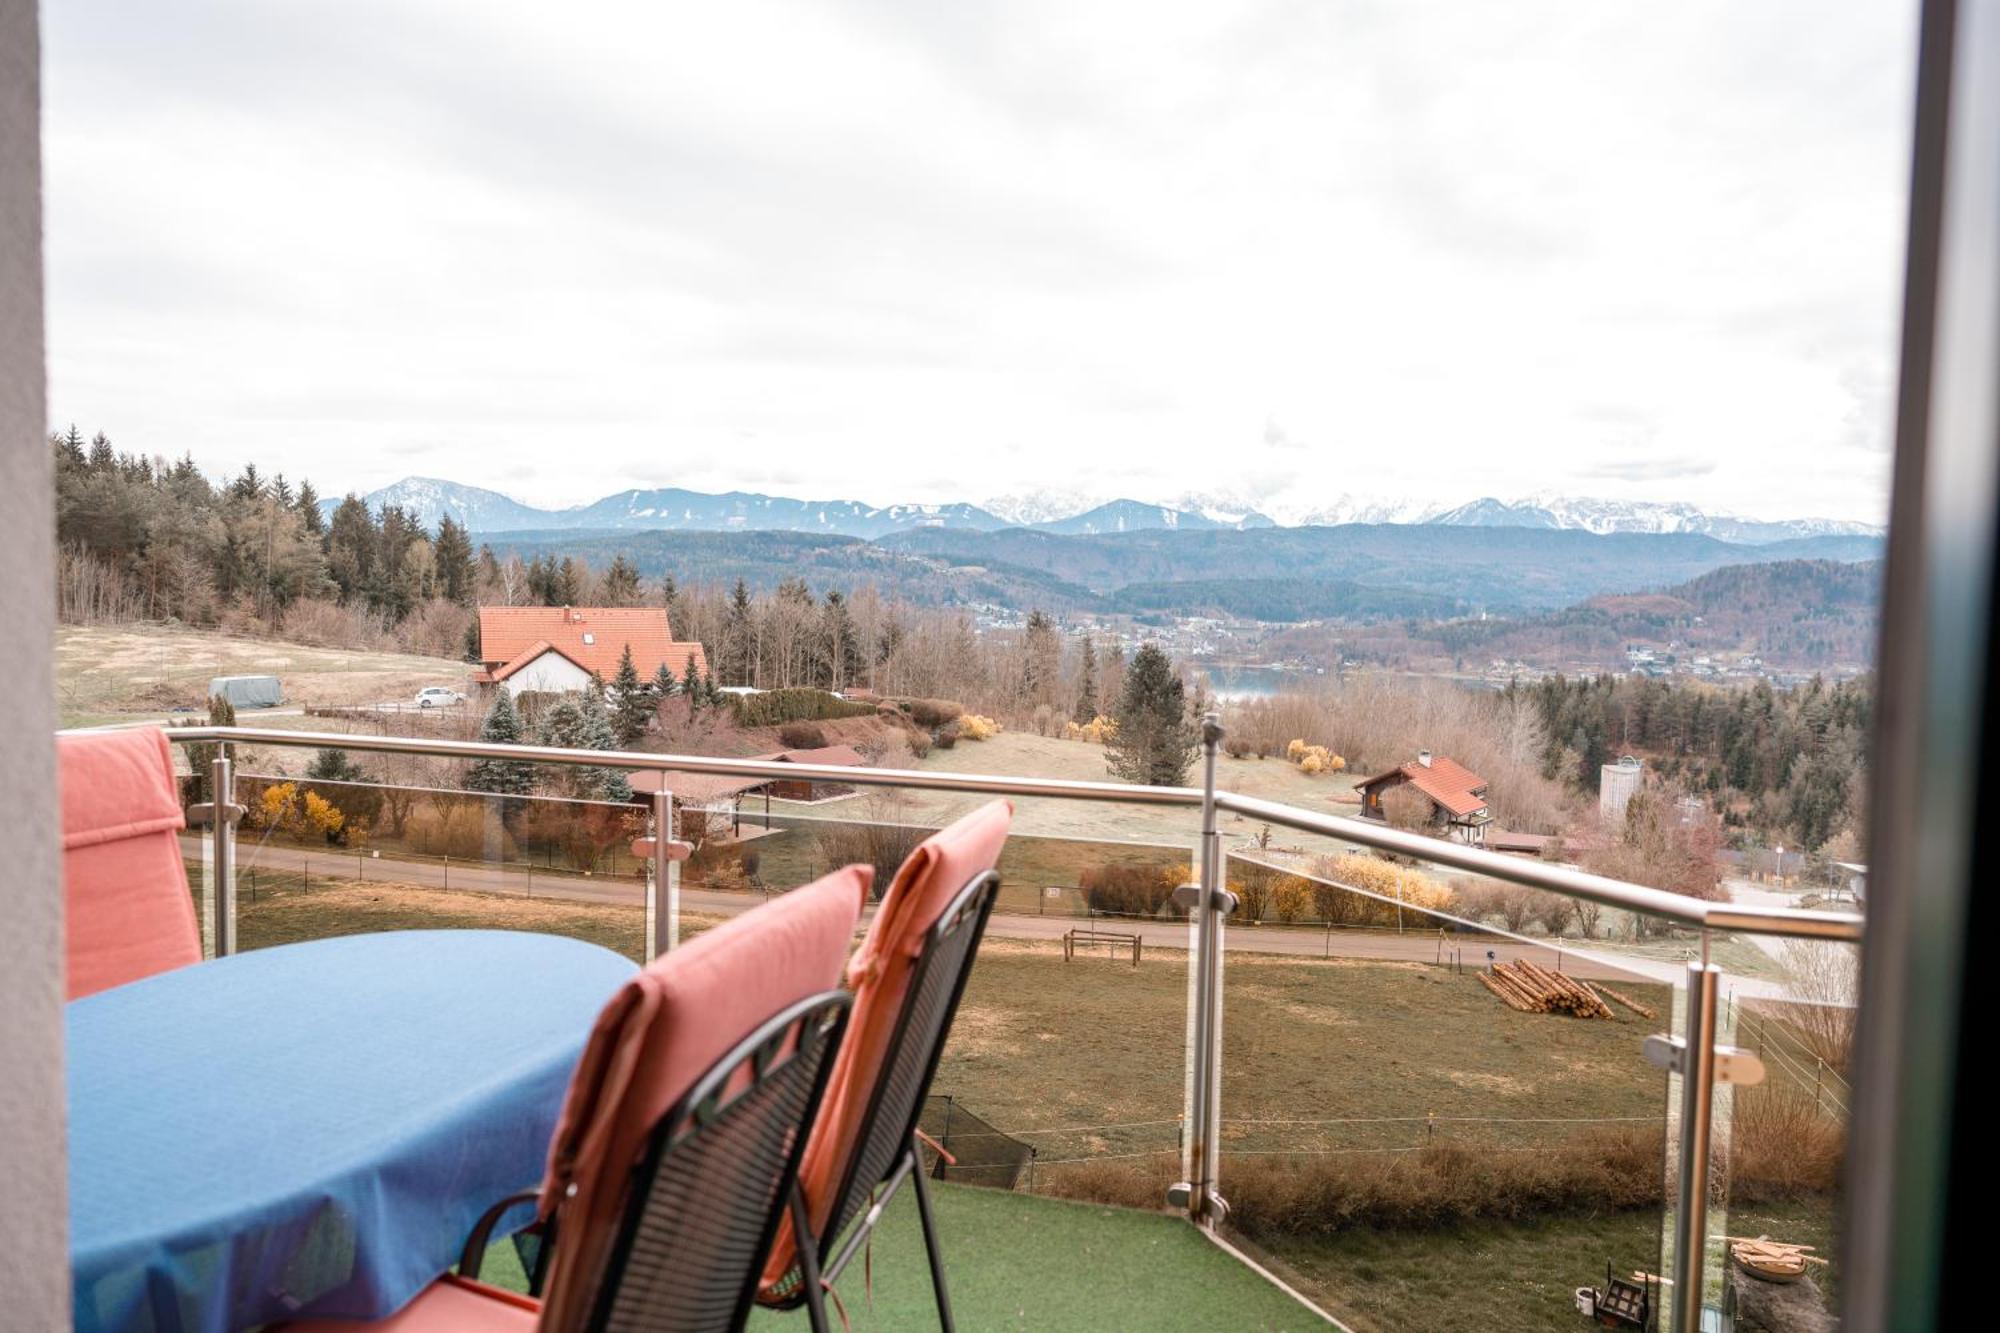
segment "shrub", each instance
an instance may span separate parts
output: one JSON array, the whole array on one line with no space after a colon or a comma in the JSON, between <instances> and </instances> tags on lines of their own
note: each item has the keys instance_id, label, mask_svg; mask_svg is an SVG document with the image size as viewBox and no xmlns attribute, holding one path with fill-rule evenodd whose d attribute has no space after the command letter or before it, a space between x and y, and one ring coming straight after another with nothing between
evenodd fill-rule
<instances>
[{"instance_id":1,"label":"shrub","mask_svg":"<svg viewBox=\"0 0 2000 1333\"><path fill-rule=\"evenodd\" d=\"M1288 924L1310 917L1314 909L1314 898L1311 886L1307 881L1295 876L1287 876L1279 883L1272 896L1272 913L1279 922Z\"/></svg>"},{"instance_id":2,"label":"shrub","mask_svg":"<svg viewBox=\"0 0 2000 1333\"><path fill-rule=\"evenodd\" d=\"M1312 890L1319 917L1335 924L1368 925L1395 925L1398 918L1398 904L1415 910L1434 912L1449 910L1456 902L1453 890L1432 880L1421 873L1369 855L1352 853L1319 858L1312 867L1314 875L1333 884L1313 883Z\"/></svg>"},{"instance_id":3,"label":"shrub","mask_svg":"<svg viewBox=\"0 0 2000 1333\"><path fill-rule=\"evenodd\" d=\"M957 721L963 739L975 741L985 741L1001 733L1002 727L993 719L977 714L966 714Z\"/></svg>"},{"instance_id":4,"label":"shrub","mask_svg":"<svg viewBox=\"0 0 2000 1333\"><path fill-rule=\"evenodd\" d=\"M892 701L918 725L934 729L956 720L965 713L964 705L951 700L932 698L905 698Z\"/></svg>"},{"instance_id":5,"label":"shrub","mask_svg":"<svg viewBox=\"0 0 2000 1333\"><path fill-rule=\"evenodd\" d=\"M1097 715L1087 724L1071 722L1064 725L1064 738L1101 745L1116 735L1116 721L1104 715Z\"/></svg>"},{"instance_id":6,"label":"shrub","mask_svg":"<svg viewBox=\"0 0 2000 1333\"><path fill-rule=\"evenodd\" d=\"M820 721L874 715L877 706L869 703L844 700L826 691L808 688L787 688L750 695L730 695L731 707L738 724L745 727L782 725L789 722Z\"/></svg>"},{"instance_id":7,"label":"shrub","mask_svg":"<svg viewBox=\"0 0 2000 1333\"><path fill-rule=\"evenodd\" d=\"M1079 885L1091 910L1102 913L1146 917L1157 916L1170 902L1174 891L1187 877L1185 871L1176 867L1152 865L1108 864L1087 868L1079 877Z\"/></svg>"},{"instance_id":8,"label":"shrub","mask_svg":"<svg viewBox=\"0 0 2000 1333\"><path fill-rule=\"evenodd\" d=\"M1776 1202L1837 1189L1841 1181L1846 1144L1843 1123L1821 1107L1812 1092L1775 1077L1760 1086L1739 1091L1734 1104L1729 1157L1725 1187L1730 1198L1741 1201Z\"/></svg>"},{"instance_id":9,"label":"shrub","mask_svg":"<svg viewBox=\"0 0 2000 1333\"><path fill-rule=\"evenodd\" d=\"M1231 1173L1232 1221L1253 1236L1325 1236L1352 1229L1399 1227L1440 1227L1478 1219L1514 1220L1545 1217L1549 1212L1658 1207L1664 1195L1659 1127L1594 1129L1571 1135L1550 1152L1487 1152L1446 1143L1409 1153L1275 1158L1247 1156L1238 1160Z\"/></svg>"},{"instance_id":10,"label":"shrub","mask_svg":"<svg viewBox=\"0 0 2000 1333\"><path fill-rule=\"evenodd\" d=\"M1286 757L1308 775L1345 771L1346 760L1323 745L1309 744L1301 739L1293 739L1286 748Z\"/></svg>"},{"instance_id":11,"label":"shrub","mask_svg":"<svg viewBox=\"0 0 2000 1333\"><path fill-rule=\"evenodd\" d=\"M818 855L828 869L855 863L870 865L876 870L871 894L879 899L903 862L933 830L900 822L907 813L907 803L897 795L871 797L866 805L867 822L832 821L815 825L813 836Z\"/></svg>"},{"instance_id":12,"label":"shrub","mask_svg":"<svg viewBox=\"0 0 2000 1333\"><path fill-rule=\"evenodd\" d=\"M814 722L800 721L783 724L779 729L779 740L786 749L818 749L828 745L828 738L824 729Z\"/></svg>"},{"instance_id":13,"label":"shrub","mask_svg":"<svg viewBox=\"0 0 2000 1333\"><path fill-rule=\"evenodd\" d=\"M906 735L905 740L912 758L918 760L926 758L932 749L933 741L929 735L921 732L914 732Z\"/></svg>"},{"instance_id":14,"label":"shrub","mask_svg":"<svg viewBox=\"0 0 2000 1333\"><path fill-rule=\"evenodd\" d=\"M954 721L939 727L934 736L934 742L937 748L949 750L954 748L961 735L961 729L958 723Z\"/></svg>"}]
</instances>

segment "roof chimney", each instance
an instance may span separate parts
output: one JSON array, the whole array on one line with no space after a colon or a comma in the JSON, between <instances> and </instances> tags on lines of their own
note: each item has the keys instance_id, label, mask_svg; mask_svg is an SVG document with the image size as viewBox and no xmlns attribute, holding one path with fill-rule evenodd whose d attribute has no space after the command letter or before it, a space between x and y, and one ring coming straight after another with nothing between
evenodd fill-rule
<instances>
[{"instance_id":1,"label":"roof chimney","mask_svg":"<svg viewBox=\"0 0 2000 1333\"><path fill-rule=\"evenodd\" d=\"M1423 767L1428 768L1432 766L1433 752L1428 749L1419 749L1417 757L1417 762Z\"/></svg>"}]
</instances>

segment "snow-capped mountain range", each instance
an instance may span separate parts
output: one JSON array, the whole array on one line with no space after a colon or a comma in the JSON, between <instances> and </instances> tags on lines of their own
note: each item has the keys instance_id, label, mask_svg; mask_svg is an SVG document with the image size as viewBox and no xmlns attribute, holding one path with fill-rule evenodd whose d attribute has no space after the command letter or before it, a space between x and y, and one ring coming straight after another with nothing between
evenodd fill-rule
<instances>
[{"instance_id":1,"label":"snow-capped mountain range","mask_svg":"<svg viewBox=\"0 0 2000 1333\"><path fill-rule=\"evenodd\" d=\"M748 492L708 493L675 488L630 489L588 504L554 509L531 506L497 491L435 478L409 477L361 497L372 510L398 505L427 528L448 515L474 532L549 530L805 531L868 538L924 527L983 531L1023 526L1070 536L1169 529L1191 531L1356 524L1420 524L1589 531L1595 533L1693 533L1741 544L1761 544L1803 537L1880 535L1881 526L1839 519L1760 520L1675 502L1637 502L1540 494L1509 501L1486 496L1453 506L1420 500L1348 496L1274 497L1258 503L1227 493L1187 494L1156 502L1043 490L970 503L873 506L850 500L805 500ZM323 501L329 515L340 502Z\"/></svg>"}]
</instances>

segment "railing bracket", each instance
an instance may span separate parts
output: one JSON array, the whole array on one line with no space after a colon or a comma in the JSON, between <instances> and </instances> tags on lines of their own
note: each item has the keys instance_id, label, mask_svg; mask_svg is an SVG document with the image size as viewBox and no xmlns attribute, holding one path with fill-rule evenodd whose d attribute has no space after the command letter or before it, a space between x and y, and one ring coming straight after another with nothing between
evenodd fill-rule
<instances>
[{"instance_id":1,"label":"railing bracket","mask_svg":"<svg viewBox=\"0 0 2000 1333\"><path fill-rule=\"evenodd\" d=\"M186 810L186 819L189 827L207 827L214 821L216 807L213 803L205 802L192 805ZM240 804L230 803L224 806L224 816L229 824L233 826L239 823L247 813L247 807Z\"/></svg>"},{"instance_id":2,"label":"railing bracket","mask_svg":"<svg viewBox=\"0 0 2000 1333\"><path fill-rule=\"evenodd\" d=\"M1202 890L1199 884L1182 884L1174 890L1171 899L1173 905L1190 913L1202 905ZM1217 911L1225 915L1234 913L1241 899L1232 891L1218 887L1214 892L1214 905Z\"/></svg>"},{"instance_id":3,"label":"railing bracket","mask_svg":"<svg viewBox=\"0 0 2000 1333\"><path fill-rule=\"evenodd\" d=\"M1754 1052L1732 1046L1717 1045L1715 1049L1714 1082L1744 1087L1757 1086L1763 1082L1766 1071L1762 1061ZM1646 1038L1642 1049L1646 1060L1655 1067L1677 1074L1685 1073L1686 1045L1684 1037L1656 1034Z\"/></svg>"}]
</instances>

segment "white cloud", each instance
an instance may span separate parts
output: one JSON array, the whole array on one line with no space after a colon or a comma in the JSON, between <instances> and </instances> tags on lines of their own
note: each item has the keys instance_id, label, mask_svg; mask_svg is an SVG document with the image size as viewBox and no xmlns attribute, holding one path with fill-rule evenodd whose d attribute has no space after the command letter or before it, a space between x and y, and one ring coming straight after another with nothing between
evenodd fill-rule
<instances>
[{"instance_id":1,"label":"white cloud","mask_svg":"<svg viewBox=\"0 0 2000 1333\"><path fill-rule=\"evenodd\" d=\"M1295 509L1348 492L1436 497L1584 490L1766 513L1880 518L1884 509L1915 11L1789 3L1630 9L1580 3L1406 5L738 4L701 8L428 3L128 6L73 0L47 13L47 143L53 411L132 446L232 469L248 459L343 490L423 470L564 504L626 485L759 486L885 502L971 498L1053 484L1154 497L1199 490L1283 492Z\"/></svg>"}]
</instances>

